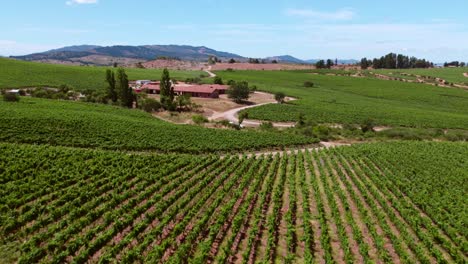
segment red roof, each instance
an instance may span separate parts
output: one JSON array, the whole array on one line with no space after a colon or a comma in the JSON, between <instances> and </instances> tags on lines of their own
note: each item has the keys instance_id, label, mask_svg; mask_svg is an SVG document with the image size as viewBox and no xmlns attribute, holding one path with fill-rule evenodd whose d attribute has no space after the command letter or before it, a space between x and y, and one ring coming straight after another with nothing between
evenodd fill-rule
<instances>
[{"instance_id":1,"label":"red roof","mask_svg":"<svg viewBox=\"0 0 468 264\"><path fill-rule=\"evenodd\" d=\"M216 91L225 90L226 90L230 87L226 85L210 84L193 85L183 84L176 84L174 88L175 93L176 92L195 93L204 93L211 94ZM160 88L159 83L157 84L149 83L151 84L146 84L141 87L141 89L155 90L159 92Z\"/></svg>"}]
</instances>

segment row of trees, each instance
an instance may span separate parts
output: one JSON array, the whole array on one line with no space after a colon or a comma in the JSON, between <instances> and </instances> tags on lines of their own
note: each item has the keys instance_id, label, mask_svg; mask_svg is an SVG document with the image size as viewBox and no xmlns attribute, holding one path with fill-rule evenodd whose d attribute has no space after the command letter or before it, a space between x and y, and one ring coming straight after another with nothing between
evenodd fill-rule
<instances>
[{"instance_id":1,"label":"row of trees","mask_svg":"<svg viewBox=\"0 0 468 264\"><path fill-rule=\"evenodd\" d=\"M107 84L106 95L107 99L112 101L114 103L120 102L120 105L124 107L132 108L136 97L132 89L129 85L128 77L123 68L119 68L116 75L113 70L107 69L106 72L106 80Z\"/></svg>"},{"instance_id":2,"label":"row of trees","mask_svg":"<svg viewBox=\"0 0 468 264\"><path fill-rule=\"evenodd\" d=\"M379 58L375 58L372 60L365 58L361 59L360 65L362 69L366 69L372 67L375 69L397 69L420 68L429 68L434 66L433 63L424 59L419 59L415 57L410 57L400 54L390 53L386 55Z\"/></svg>"},{"instance_id":3,"label":"row of trees","mask_svg":"<svg viewBox=\"0 0 468 264\"><path fill-rule=\"evenodd\" d=\"M330 69L331 67L335 65L335 64L332 59L327 59L327 61L323 60L319 60L315 65L317 69Z\"/></svg>"},{"instance_id":4,"label":"row of trees","mask_svg":"<svg viewBox=\"0 0 468 264\"><path fill-rule=\"evenodd\" d=\"M463 62L455 61L451 61L453 62L446 62L444 63L444 67L464 67L468 65L468 61L467 63Z\"/></svg>"}]
</instances>

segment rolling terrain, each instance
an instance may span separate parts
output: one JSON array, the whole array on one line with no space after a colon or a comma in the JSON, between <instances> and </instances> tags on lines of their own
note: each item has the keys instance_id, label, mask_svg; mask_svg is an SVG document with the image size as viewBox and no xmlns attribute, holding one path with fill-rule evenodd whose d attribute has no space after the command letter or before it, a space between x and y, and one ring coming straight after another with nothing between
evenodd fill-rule
<instances>
[{"instance_id":1,"label":"rolling terrain","mask_svg":"<svg viewBox=\"0 0 468 264\"><path fill-rule=\"evenodd\" d=\"M310 120L319 123L359 124L371 117L378 125L417 127L452 128L468 129L468 103L468 93L460 89L453 89L421 84L380 80L372 78L340 76L321 74L313 74L307 71L238 71L232 72L218 70L217 74L225 80L244 80L266 92L283 92L288 95L300 99L290 103L284 104L267 105L247 110L250 119L278 121L296 121L301 112ZM314 83L314 87L304 87L304 83L308 81Z\"/></svg>"}]
</instances>

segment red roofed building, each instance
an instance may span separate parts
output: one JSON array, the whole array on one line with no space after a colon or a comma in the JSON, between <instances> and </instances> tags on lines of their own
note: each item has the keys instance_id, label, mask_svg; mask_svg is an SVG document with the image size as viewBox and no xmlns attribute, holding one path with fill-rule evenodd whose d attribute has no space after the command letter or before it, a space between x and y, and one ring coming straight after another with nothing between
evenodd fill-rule
<instances>
[{"instance_id":1,"label":"red roofed building","mask_svg":"<svg viewBox=\"0 0 468 264\"><path fill-rule=\"evenodd\" d=\"M189 95L193 97L212 98L219 98L219 94L225 94L229 86L225 85L211 84L189 84L181 83L174 85L174 92L178 95ZM160 82L152 82L147 84L142 85L139 89L136 90L137 92L146 90L148 94L160 94Z\"/></svg>"}]
</instances>

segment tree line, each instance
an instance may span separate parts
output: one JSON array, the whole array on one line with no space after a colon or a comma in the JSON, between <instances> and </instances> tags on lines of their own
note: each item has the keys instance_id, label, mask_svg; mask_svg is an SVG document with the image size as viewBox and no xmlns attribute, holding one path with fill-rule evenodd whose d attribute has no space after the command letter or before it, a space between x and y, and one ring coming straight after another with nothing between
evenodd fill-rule
<instances>
[{"instance_id":1,"label":"tree line","mask_svg":"<svg viewBox=\"0 0 468 264\"><path fill-rule=\"evenodd\" d=\"M375 69L398 69L421 68L429 68L434 66L433 63L424 59L419 59L415 57L411 57L400 54L390 53L386 55L379 58L375 58L372 60L366 58L362 58L360 64L361 68L364 69L371 67Z\"/></svg>"},{"instance_id":2,"label":"tree line","mask_svg":"<svg viewBox=\"0 0 468 264\"><path fill-rule=\"evenodd\" d=\"M453 62L446 62L444 63L444 67L463 67L468 66L468 61L467 63L463 62L455 61L451 61Z\"/></svg>"}]
</instances>

